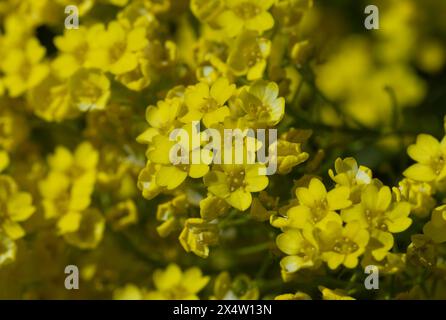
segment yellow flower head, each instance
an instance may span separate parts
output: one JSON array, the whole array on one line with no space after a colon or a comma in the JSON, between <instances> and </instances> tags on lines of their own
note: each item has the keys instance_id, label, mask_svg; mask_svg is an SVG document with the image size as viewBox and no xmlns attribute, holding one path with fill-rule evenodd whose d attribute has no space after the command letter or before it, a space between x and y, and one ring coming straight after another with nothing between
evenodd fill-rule
<instances>
[{"instance_id":1,"label":"yellow flower head","mask_svg":"<svg viewBox=\"0 0 446 320\"><path fill-rule=\"evenodd\" d=\"M319 246L312 233L312 230L307 229L303 231L290 229L279 235L276 240L277 247L288 256L281 260L280 265L282 269L282 273L285 279L287 275L298 271L305 268L311 268L319 266L320 262L319 250Z\"/></svg>"},{"instance_id":2,"label":"yellow flower head","mask_svg":"<svg viewBox=\"0 0 446 320\"><path fill-rule=\"evenodd\" d=\"M289 32L293 32L297 26L301 21L307 11L313 7L313 0L278 0L273 9L273 15L276 21L283 30Z\"/></svg>"},{"instance_id":3,"label":"yellow flower head","mask_svg":"<svg viewBox=\"0 0 446 320\"><path fill-rule=\"evenodd\" d=\"M135 70L138 66L138 53L146 47L148 43L144 28L140 27L129 30L126 30L118 21L112 21L108 26L107 31L103 29L97 32L95 39L90 39L90 49L88 57L87 66L99 68L104 71L108 71L115 75L120 75Z\"/></svg>"},{"instance_id":4,"label":"yellow flower head","mask_svg":"<svg viewBox=\"0 0 446 320\"><path fill-rule=\"evenodd\" d=\"M9 237L8 237L6 233L2 231L0 231L0 267L1 267L14 261L16 257L17 246L16 245L14 241Z\"/></svg>"},{"instance_id":5,"label":"yellow flower head","mask_svg":"<svg viewBox=\"0 0 446 320\"><path fill-rule=\"evenodd\" d=\"M237 76L246 76L248 80L257 80L262 78L267 65L267 59L270 54L271 48L271 44L270 40L260 37L256 32L244 32L236 39L234 44L230 51L227 62L228 69Z\"/></svg>"},{"instance_id":6,"label":"yellow flower head","mask_svg":"<svg viewBox=\"0 0 446 320\"><path fill-rule=\"evenodd\" d=\"M190 207L186 194L180 194L170 201L158 205L156 214L157 220L163 223L156 228L161 237L166 237L172 232L176 230L180 230L186 219L189 207Z\"/></svg>"},{"instance_id":7,"label":"yellow flower head","mask_svg":"<svg viewBox=\"0 0 446 320\"><path fill-rule=\"evenodd\" d=\"M235 90L235 85L230 85L228 80L224 78L220 78L210 87L205 83L200 83L194 86L187 88L185 94L185 103L188 109L188 110L185 116L181 118L181 121L187 123L193 121L198 121L203 120L204 125L208 128L215 124L223 122L225 118L229 116L230 112L229 108L225 105L227 101L232 95Z\"/></svg>"},{"instance_id":8,"label":"yellow flower head","mask_svg":"<svg viewBox=\"0 0 446 320\"><path fill-rule=\"evenodd\" d=\"M226 300L257 300L259 297L259 290L255 282L247 276L242 274L235 276L237 277L232 278L228 272L222 272L216 277L214 287L214 295L209 299Z\"/></svg>"},{"instance_id":9,"label":"yellow flower head","mask_svg":"<svg viewBox=\"0 0 446 320\"><path fill-rule=\"evenodd\" d=\"M43 199L42 203L46 219L57 218L57 225L59 234L63 234L72 233L78 231L84 221L88 224L91 220L83 220L83 211L88 208L91 202L91 197L96 180L96 168L99 156L96 150L88 143L82 143L77 148L74 153L63 147L58 147L53 155L48 157L48 163L51 170L46 178L39 183L39 189Z\"/></svg>"},{"instance_id":10,"label":"yellow flower head","mask_svg":"<svg viewBox=\"0 0 446 320\"><path fill-rule=\"evenodd\" d=\"M355 300L355 299L347 295L343 290L337 289L334 290L321 286L319 288L320 292L321 290L323 300Z\"/></svg>"},{"instance_id":11,"label":"yellow flower head","mask_svg":"<svg viewBox=\"0 0 446 320\"><path fill-rule=\"evenodd\" d=\"M209 246L217 244L219 237L218 232L218 228L216 224L210 223L200 218L190 218L186 220L183 230L179 236L179 240L184 249L188 252L193 252L198 256L203 258L207 258L209 254Z\"/></svg>"},{"instance_id":12,"label":"yellow flower head","mask_svg":"<svg viewBox=\"0 0 446 320\"><path fill-rule=\"evenodd\" d=\"M153 275L153 281L156 289L148 292L145 296L146 299L165 300L195 300L199 299L198 294L208 283L210 279L208 276L203 276L201 270L196 267L190 268L183 272L176 264L171 264L164 270L156 270Z\"/></svg>"},{"instance_id":13,"label":"yellow flower head","mask_svg":"<svg viewBox=\"0 0 446 320\"><path fill-rule=\"evenodd\" d=\"M32 204L32 196L28 193L19 191L17 184L10 176L0 175L0 234L4 233L9 238L13 240L19 239L25 235L25 231L19 223L26 220L35 212L35 208Z\"/></svg>"},{"instance_id":14,"label":"yellow flower head","mask_svg":"<svg viewBox=\"0 0 446 320\"><path fill-rule=\"evenodd\" d=\"M424 234L431 238L434 243L442 243L446 242L446 205L441 205L443 206L438 207L433 211L431 219L424 227L423 230Z\"/></svg>"},{"instance_id":15,"label":"yellow flower head","mask_svg":"<svg viewBox=\"0 0 446 320\"><path fill-rule=\"evenodd\" d=\"M102 110L106 108L110 95L110 83L107 77L97 70L79 69L69 80L69 88L72 101L71 102L75 107L81 111Z\"/></svg>"},{"instance_id":16,"label":"yellow flower head","mask_svg":"<svg viewBox=\"0 0 446 320\"><path fill-rule=\"evenodd\" d=\"M374 185L369 185L363 189L361 196L361 203L356 205L351 208L343 210L342 215L343 221L348 222L357 221L365 228L381 230L387 232L396 233L404 231L411 225L412 221L408 216L411 208L409 203L405 202L401 202L393 203L390 188L386 186L379 188Z\"/></svg>"},{"instance_id":17,"label":"yellow flower head","mask_svg":"<svg viewBox=\"0 0 446 320\"><path fill-rule=\"evenodd\" d=\"M70 76L85 64L89 48L88 42L90 37L94 37L95 33L100 27L100 25L96 25L89 29L81 25L78 30L72 30L66 29L63 35L55 37L54 42L55 45L60 52L59 54L52 63L53 70L60 78L67 78Z\"/></svg>"},{"instance_id":18,"label":"yellow flower head","mask_svg":"<svg viewBox=\"0 0 446 320\"><path fill-rule=\"evenodd\" d=\"M433 186L429 183L423 182L419 182L406 178L405 178L399 182L398 187L393 187L392 190L395 196L397 201L405 201L410 203L412 207L411 212L419 217L425 217L430 214L431 210L435 207L436 202L433 197L434 191Z\"/></svg>"},{"instance_id":19,"label":"yellow flower head","mask_svg":"<svg viewBox=\"0 0 446 320\"><path fill-rule=\"evenodd\" d=\"M225 200L211 194L209 194L206 198L202 199L199 204L200 208L200 214L201 218L210 221L224 215L230 208L230 206Z\"/></svg>"},{"instance_id":20,"label":"yellow flower head","mask_svg":"<svg viewBox=\"0 0 446 320\"><path fill-rule=\"evenodd\" d=\"M8 90L11 97L17 97L34 87L43 81L49 72L49 67L44 60L46 52L45 48L41 46L38 40L34 38L27 40L26 45L23 49L12 49L8 51L6 56L0 65L3 72L5 73L4 84Z\"/></svg>"},{"instance_id":21,"label":"yellow flower head","mask_svg":"<svg viewBox=\"0 0 446 320\"><path fill-rule=\"evenodd\" d=\"M156 177L162 165L152 163L152 162L148 161L144 169L142 169L138 177L138 181L137 186L142 192L143 197L149 200L153 199L155 197L161 193L161 192L167 188L161 186L156 183Z\"/></svg>"},{"instance_id":22,"label":"yellow flower head","mask_svg":"<svg viewBox=\"0 0 446 320\"><path fill-rule=\"evenodd\" d=\"M242 89L236 101L237 106L246 113L244 117L248 123L252 125L253 128L264 127L270 127L278 124L283 118L285 110L285 99L282 97L278 97L279 93L279 87L273 82L268 82L260 80L252 84L250 87Z\"/></svg>"},{"instance_id":23,"label":"yellow flower head","mask_svg":"<svg viewBox=\"0 0 446 320\"><path fill-rule=\"evenodd\" d=\"M182 99L175 97L177 98L168 99L158 102L156 106L149 106L146 110L146 120L150 126L149 128L145 130L142 134L137 137L137 141L140 143L150 144L156 135L168 135L171 131L177 127L179 123L177 119L182 111Z\"/></svg>"},{"instance_id":24,"label":"yellow flower head","mask_svg":"<svg viewBox=\"0 0 446 320\"><path fill-rule=\"evenodd\" d=\"M217 19L218 24L229 37L232 37L237 35L245 29L255 31L262 33L267 30L271 29L274 25L274 20L272 16L268 11L276 0L226 0L225 2L227 9L220 14Z\"/></svg>"},{"instance_id":25,"label":"yellow flower head","mask_svg":"<svg viewBox=\"0 0 446 320\"><path fill-rule=\"evenodd\" d=\"M301 144L297 143L290 142L282 139L278 139L276 143L277 143L277 166L278 166L277 170L278 174L284 175L290 173L293 168L298 165L304 162L309 158L309 154L302 151Z\"/></svg>"},{"instance_id":26,"label":"yellow flower head","mask_svg":"<svg viewBox=\"0 0 446 320\"><path fill-rule=\"evenodd\" d=\"M282 294L275 297L274 300L312 300L310 296L308 294L301 292L297 292L294 294L291 293L287 294Z\"/></svg>"},{"instance_id":27,"label":"yellow flower head","mask_svg":"<svg viewBox=\"0 0 446 320\"><path fill-rule=\"evenodd\" d=\"M308 226L317 225L315 226L323 225L330 221L335 221L340 222L341 218L335 211L349 207L352 203L349 199L349 188L343 186L335 188L328 192L322 182L318 178L313 178L310 183L307 189L302 187L296 189L296 195L300 204L289 209L287 213L287 226L291 228L297 228L302 229Z\"/></svg>"},{"instance_id":28,"label":"yellow flower head","mask_svg":"<svg viewBox=\"0 0 446 320\"><path fill-rule=\"evenodd\" d=\"M76 231L64 233L64 237L67 242L72 245L78 247L82 249L91 249L96 248L102 239L105 228L105 220L103 216L98 209L90 208L81 213L80 221L76 223L79 225Z\"/></svg>"},{"instance_id":29,"label":"yellow flower head","mask_svg":"<svg viewBox=\"0 0 446 320\"><path fill-rule=\"evenodd\" d=\"M408 168L403 174L407 177L416 181L424 182L443 181L446 177L446 137L440 142L432 136L425 134L420 134L417 138L416 143L410 146L407 151L410 157L417 162L417 163Z\"/></svg>"},{"instance_id":30,"label":"yellow flower head","mask_svg":"<svg viewBox=\"0 0 446 320\"><path fill-rule=\"evenodd\" d=\"M228 204L241 211L244 211L250 207L252 202L252 197L251 192L259 192L263 190L267 187L269 181L267 177L259 174L259 170L265 166L258 164L234 165L226 165L214 166L212 170L204 177L204 184L208 187L208 191L220 198L225 199Z\"/></svg>"},{"instance_id":31,"label":"yellow flower head","mask_svg":"<svg viewBox=\"0 0 446 320\"><path fill-rule=\"evenodd\" d=\"M322 250L321 258L326 262L330 269L335 269L342 265L348 268L355 268L358 264L358 259L364 252L369 240L369 233L357 222L348 223L345 227L340 224L331 220L321 231L320 235Z\"/></svg>"},{"instance_id":32,"label":"yellow flower head","mask_svg":"<svg viewBox=\"0 0 446 320\"><path fill-rule=\"evenodd\" d=\"M138 222L138 212L137 208L135 204L131 199L126 201L120 202L112 208L106 213L106 218L107 222L111 224L112 229L117 231L122 230Z\"/></svg>"},{"instance_id":33,"label":"yellow flower head","mask_svg":"<svg viewBox=\"0 0 446 320\"><path fill-rule=\"evenodd\" d=\"M198 134L195 129L186 125L184 129L191 133L186 141L171 141L168 137L161 135L155 136L147 152L148 159L155 163L161 164L161 166L156 174L156 184L162 187L166 187L168 190L172 190L178 187L185 181L188 176L192 178L201 178L209 171L209 167L200 161L197 163L191 163L194 158L194 154L198 156L198 159L201 159L201 155L205 151L200 148L191 150L190 145L192 145L191 140L193 136ZM182 160L177 163L173 163L171 160L172 153L176 146L180 146L182 156L185 154L189 159L188 163L182 163Z\"/></svg>"}]
</instances>

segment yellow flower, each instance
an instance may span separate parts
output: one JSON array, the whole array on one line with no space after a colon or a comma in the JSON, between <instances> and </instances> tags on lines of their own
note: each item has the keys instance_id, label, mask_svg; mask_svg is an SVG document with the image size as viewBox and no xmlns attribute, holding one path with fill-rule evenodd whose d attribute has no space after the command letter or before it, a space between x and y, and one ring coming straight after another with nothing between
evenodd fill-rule
<instances>
[{"instance_id":1,"label":"yellow flower","mask_svg":"<svg viewBox=\"0 0 446 320\"><path fill-rule=\"evenodd\" d=\"M163 203L158 205L156 214L157 220L163 223L156 228L161 237L166 237L172 232L176 230L180 230L186 219L189 207L189 203L185 194L181 193L170 201Z\"/></svg>"},{"instance_id":2,"label":"yellow flower","mask_svg":"<svg viewBox=\"0 0 446 320\"><path fill-rule=\"evenodd\" d=\"M93 110L104 110L110 97L110 80L100 72L96 70L80 69L69 78L69 87L71 99L71 103L78 109L83 112Z\"/></svg>"},{"instance_id":3,"label":"yellow flower","mask_svg":"<svg viewBox=\"0 0 446 320\"><path fill-rule=\"evenodd\" d=\"M341 186L346 186L350 188L357 186L363 186L372 183L372 173L370 169L363 166L359 166L354 158L344 158L346 159L337 158L335 162L335 172L331 169L329 169L329 174L332 179L336 183Z\"/></svg>"},{"instance_id":4,"label":"yellow flower","mask_svg":"<svg viewBox=\"0 0 446 320\"><path fill-rule=\"evenodd\" d=\"M80 110L74 105L71 102L68 83L66 81L62 82L52 75L50 75L38 85L28 91L28 101L35 114L39 117L47 121L53 121L60 122L64 120L76 118L80 114Z\"/></svg>"},{"instance_id":5,"label":"yellow flower","mask_svg":"<svg viewBox=\"0 0 446 320\"><path fill-rule=\"evenodd\" d=\"M204 219L210 221L222 216L230 209L229 205L225 200L211 194L209 194L206 198L202 199L199 204L200 208L200 216Z\"/></svg>"},{"instance_id":6,"label":"yellow flower","mask_svg":"<svg viewBox=\"0 0 446 320\"><path fill-rule=\"evenodd\" d=\"M245 29L255 31L262 33L267 30L271 29L274 25L274 20L272 16L268 11L276 0L226 0L225 2L227 9L218 16L217 20L219 25L228 36L231 37L235 36Z\"/></svg>"},{"instance_id":7,"label":"yellow flower","mask_svg":"<svg viewBox=\"0 0 446 320\"><path fill-rule=\"evenodd\" d=\"M32 198L30 194L25 192L20 192L16 183L10 176L0 175L0 234L3 233L8 237L13 240L19 239L25 235L25 231L19 223L26 220L35 212L35 208L32 204Z\"/></svg>"},{"instance_id":8,"label":"yellow flower","mask_svg":"<svg viewBox=\"0 0 446 320\"><path fill-rule=\"evenodd\" d=\"M443 206L438 207L434 210L432 214L431 219L423 228L424 234L431 238L434 243L442 243L446 242L446 205L441 205Z\"/></svg>"},{"instance_id":9,"label":"yellow flower","mask_svg":"<svg viewBox=\"0 0 446 320\"><path fill-rule=\"evenodd\" d=\"M0 98L0 148L8 152L11 152L18 149L18 147L27 139L30 128L26 119L22 114L13 111L14 109L18 109L19 106L15 104L9 104L5 101L3 102Z\"/></svg>"},{"instance_id":10,"label":"yellow flower","mask_svg":"<svg viewBox=\"0 0 446 320\"><path fill-rule=\"evenodd\" d=\"M167 188L160 186L156 183L156 176L160 169L162 165L151 163L153 162L148 161L144 169L142 169L138 177L137 187L142 191L143 198L150 200L158 195Z\"/></svg>"},{"instance_id":11,"label":"yellow flower","mask_svg":"<svg viewBox=\"0 0 446 320\"><path fill-rule=\"evenodd\" d=\"M287 141L282 139L278 139L276 143L277 145L277 170L278 174L284 175L290 173L293 168L298 165L304 162L309 158L309 154L302 151L300 143L295 143ZM274 146L270 145L270 150ZM274 162L274 159L270 160Z\"/></svg>"},{"instance_id":12,"label":"yellow flower","mask_svg":"<svg viewBox=\"0 0 446 320\"><path fill-rule=\"evenodd\" d=\"M251 280L248 276L242 274L238 275L233 279L228 272L222 272L216 277L214 285L214 295L209 298L215 300L257 300L259 297L259 290L257 286L255 281Z\"/></svg>"},{"instance_id":13,"label":"yellow flower","mask_svg":"<svg viewBox=\"0 0 446 320\"><path fill-rule=\"evenodd\" d=\"M145 299L164 300L199 300L198 294L208 283L210 279L208 276L203 276L201 270L196 267L190 268L183 272L176 264L171 264L164 270L157 269L153 275L153 280L156 290L150 291L145 294Z\"/></svg>"},{"instance_id":14,"label":"yellow flower","mask_svg":"<svg viewBox=\"0 0 446 320\"><path fill-rule=\"evenodd\" d=\"M319 289L321 291L323 300L355 300L355 299L349 296L343 291L339 289L334 289L336 290L329 289L322 286L320 286Z\"/></svg>"},{"instance_id":15,"label":"yellow flower","mask_svg":"<svg viewBox=\"0 0 446 320\"><path fill-rule=\"evenodd\" d=\"M306 41L301 41L294 44L291 50L291 54L290 54L293 61L295 63L300 66L304 65L309 59L312 51L312 47L309 41L305 40Z\"/></svg>"},{"instance_id":16,"label":"yellow flower","mask_svg":"<svg viewBox=\"0 0 446 320\"><path fill-rule=\"evenodd\" d=\"M360 203L342 211L341 216L346 223L357 222L364 228L369 230L371 238L370 245L370 249L374 258L379 261L383 260L389 250L393 247L394 241L391 233L398 233L404 231L411 225L412 221L409 217L411 207L408 202L398 202L392 203L392 195L389 187L385 186L379 188L372 184L365 187L362 191Z\"/></svg>"},{"instance_id":17,"label":"yellow flower","mask_svg":"<svg viewBox=\"0 0 446 320\"><path fill-rule=\"evenodd\" d=\"M135 70L138 66L138 53L142 51L148 44L144 28L138 27L131 30L126 30L118 21L113 21L109 23L107 30L102 30L97 32L95 39L89 39L90 50L88 56L87 67L98 68L104 71L108 71L115 75L120 75Z\"/></svg>"},{"instance_id":18,"label":"yellow flower","mask_svg":"<svg viewBox=\"0 0 446 320\"><path fill-rule=\"evenodd\" d=\"M271 48L271 43L268 39L260 37L254 32L244 32L237 38L233 47L232 47L228 57L227 64L229 70L237 76L241 76L246 75L248 80L256 80L262 78L267 65L267 59L270 54Z\"/></svg>"},{"instance_id":19,"label":"yellow flower","mask_svg":"<svg viewBox=\"0 0 446 320\"><path fill-rule=\"evenodd\" d=\"M210 223L200 218L190 218L186 220L183 230L179 236L179 240L186 252L193 252L198 256L202 258L207 258L209 254L209 246L214 245L218 242L218 228L216 224Z\"/></svg>"},{"instance_id":20,"label":"yellow flower","mask_svg":"<svg viewBox=\"0 0 446 320\"><path fill-rule=\"evenodd\" d=\"M417 138L416 143L410 146L407 151L409 156L414 160L418 162L417 163L408 168L403 174L407 177L416 181L425 182L440 181L446 179L446 137L440 142L432 136L425 134L420 134Z\"/></svg>"},{"instance_id":21,"label":"yellow flower","mask_svg":"<svg viewBox=\"0 0 446 320\"><path fill-rule=\"evenodd\" d=\"M204 151L199 148L191 151L189 145L183 141L180 142L172 141L167 137L162 135L158 135L153 138L153 143L149 148L147 153L149 160L155 163L161 164L161 166L156 174L156 184L162 187L166 187L168 190L172 190L180 186L185 181L188 176L192 178L202 178L209 170L209 166L203 163L193 164L184 164L180 163L176 164L172 163L170 158L171 152L178 143L188 156L191 163L195 152L201 160L201 155ZM188 136L191 140L193 134L199 134L195 132ZM186 126L187 130L190 132L190 126Z\"/></svg>"},{"instance_id":22,"label":"yellow flower","mask_svg":"<svg viewBox=\"0 0 446 320\"><path fill-rule=\"evenodd\" d=\"M311 268L319 265L319 246L312 233L312 230L307 229L303 231L297 230L287 230L276 238L276 243L278 248L288 256L281 260L280 264L284 278L289 274L293 273L305 268Z\"/></svg>"},{"instance_id":23,"label":"yellow flower","mask_svg":"<svg viewBox=\"0 0 446 320\"><path fill-rule=\"evenodd\" d=\"M405 178L399 182L398 187L393 187L392 190L398 202L403 201L409 202L412 207L411 212L419 217L425 217L430 214L431 210L435 207L436 203L435 199L433 198L434 190L431 184L424 182L419 182L409 179Z\"/></svg>"},{"instance_id":24,"label":"yellow flower","mask_svg":"<svg viewBox=\"0 0 446 320\"><path fill-rule=\"evenodd\" d=\"M151 72L152 72L149 60L145 58L141 57L138 60L138 64L137 68L133 70L123 74L118 75L114 78L118 81L124 85L129 89L135 91L140 91L146 88L150 85L152 79L151 76Z\"/></svg>"},{"instance_id":25,"label":"yellow flower","mask_svg":"<svg viewBox=\"0 0 446 320\"><path fill-rule=\"evenodd\" d=\"M438 244L434 243L432 239L428 236L423 234L415 234L411 236L411 242L407 249L407 260L411 262L411 264L425 268L432 268L437 262L438 252Z\"/></svg>"},{"instance_id":26,"label":"yellow flower","mask_svg":"<svg viewBox=\"0 0 446 320\"><path fill-rule=\"evenodd\" d=\"M116 300L143 300L144 296L144 292L136 286L132 284L128 284L124 286L125 287L115 289L113 293L113 299Z\"/></svg>"},{"instance_id":27,"label":"yellow flower","mask_svg":"<svg viewBox=\"0 0 446 320\"><path fill-rule=\"evenodd\" d=\"M230 110L225 104L232 95L235 89L235 85L230 85L228 80L224 78L220 78L210 87L205 83L200 83L194 86L187 88L185 94L185 103L188 108L188 111L185 116L181 118L181 121L187 123L193 121L198 121L202 119L204 124L208 128L215 124L223 122L225 118L230 115Z\"/></svg>"},{"instance_id":28,"label":"yellow flower","mask_svg":"<svg viewBox=\"0 0 446 320\"><path fill-rule=\"evenodd\" d=\"M301 21L304 15L309 9L313 7L313 0L278 0L273 9L273 15L276 21L280 26L284 30L290 33L294 31L297 26Z\"/></svg>"},{"instance_id":29,"label":"yellow flower","mask_svg":"<svg viewBox=\"0 0 446 320\"><path fill-rule=\"evenodd\" d=\"M80 68L73 74L69 78L62 81L51 75L44 80L41 84L29 91L29 102L37 115L47 121L55 121L59 122L63 120L74 118L82 112L98 110L102 110L106 108L110 97L110 82L106 76L97 70Z\"/></svg>"},{"instance_id":30,"label":"yellow flower","mask_svg":"<svg viewBox=\"0 0 446 320\"><path fill-rule=\"evenodd\" d=\"M54 42L55 45L60 52L52 63L52 67L54 71L59 77L68 78L84 65L86 61L89 48L88 42L90 38L94 37L96 32L101 28L100 25L96 25L89 29L85 28L84 26L80 26L79 29L74 30L66 29L63 35L55 37Z\"/></svg>"},{"instance_id":31,"label":"yellow flower","mask_svg":"<svg viewBox=\"0 0 446 320\"><path fill-rule=\"evenodd\" d=\"M358 221L362 227L367 228L371 230L376 229L381 230L386 232L397 233L404 231L411 225L412 221L408 216L411 208L409 203L403 202L392 203L392 195L389 187L385 186L379 188L374 185L368 185L363 189L361 197L361 203L356 205L351 208L343 210L341 214L342 217L345 222Z\"/></svg>"},{"instance_id":32,"label":"yellow flower","mask_svg":"<svg viewBox=\"0 0 446 320\"><path fill-rule=\"evenodd\" d=\"M275 297L274 300L312 300L310 296L307 294L299 291L294 294L290 293L286 294L282 294Z\"/></svg>"},{"instance_id":33,"label":"yellow flower","mask_svg":"<svg viewBox=\"0 0 446 320\"><path fill-rule=\"evenodd\" d=\"M112 229L116 231L125 229L129 226L138 222L138 211L136 205L131 199L126 201L120 202L113 207L106 213L106 217L107 221L111 224Z\"/></svg>"},{"instance_id":34,"label":"yellow flower","mask_svg":"<svg viewBox=\"0 0 446 320\"><path fill-rule=\"evenodd\" d=\"M328 192L322 182L318 178L313 178L310 182L308 188L301 187L296 189L296 195L299 201L299 205L288 209L287 216L288 221L287 226L291 228L297 228L302 229L308 226L316 225L317 226L323 225L330 221L335 221L340 222L341 218L335 211L349 207L352 203L349 199L349 188L343 186L335 188Z\"/></svg>"},{"instance_id":35,"label":"yellow flower","mask_svg":"<svg viewBox=\"0 0 446 320\"><path fill-rule=\"evenodd\" d=\"M150 126L150 127L137 137L137 141L140 143L150 144L153 138L157 135L166 135L178 126L177 118L182 110L182 102L180 98L173 98L157 102L157 106L149 106L146 110L146 120Z\"/></svg>"},{"instance_id":36,"label":"yellow flower","mask_svg":"<svg viewBox=\"0 0 446 320\"><path fill-rule=\"evenodd\" d=\"M233 207L241 211L244 211L250 207L252 202L252 197L251 192L259 192L265 189L269 182L267 176L261 175L259 174L259 170L265 166L258 164L248 164L246 165L226 165L214 166L212 170L206 175L204 177L204 182L207 187L209 192L223 199Z\"/></svg>"},{"instance_id":37,"label":"yellow flower","mask_svg":"<svg viewBox=\"0 0 446 320\"><path fill-rule=\"evenodd\" d=\"M51 170L46 178L39 183L39 189L43 198L42 203L46 219L58 218L57 225L59 234L63 234L75 232L79 229L83 220L83 211L88 208L91 202L91 195L93 191L96 179L96 168L99 156L96 150L88 143L84 143L79 145L73 154L64 147L58 147L53 155L48 157L48 163ZM88 222L91 220L84 220Z\"/></svg>"},{"instance_id":38,"label":"yellow flower","mask_svg":"<svg viewBox=\"0 0 446 320\"><path fill-rule=\"evenodd\" d=\"M49 72L49 66L43 61L46 53L45 48L39 44L38 39L32 38L26 41L26 45L23 49L17 48L8 50L6 56L1 64L1 70L5 73L4 82L5 86L8 90L11 97L17 97L34 87L43 81Z\"/></svg>"},{"instance_id":39,"label":"yellow flower","mask_svg":"<svg viewBox=\"0 0 446 320\"><path fill-rule=\"evenodd\" d=\"M92 208L86 210L82 212L78 227L74 232L68 232L64 234L64 237L68 243L74 246L78 247L82 249L91 249L95 248L99 244L102 239L105 228L105 220L102 214L96 209Z\"/></svg>"},{"instance_id":40,"label":"yellow flower","mask_svg":"<svg viewBox=\"0 0 446 320\"><path fill-rule=\"evenodd\" d=\"M322 252L321 257L328 265L330 269L335 269L342 265L348 268L355 268L358 264L358 259L364 252L369 240L369 234L366 229L362 228L358 222L349 223L344 227L339 223L332 221L330 221L321 231L320 235L321 247Z\"/></svg>"},{"instance_id":41,"label":"yellow flower","mask_svg":"<svg viewBox=\"0 0 446 320\"><path fill-rule=\"evenodd\" d=\"M282 119L284 115L285 103L285 99L282 97L278 98L279 90L278 85L273 82L268 82L260 80L252 84L250 87L242 89L236 101L237 106L247 114L243 117L255 128L260 127L268 127L277 125Z\"/></svg>"},{"instance_id":42,"label":"yellow flower","mask_svg":"<svg viewBox=\"0 0 446 320\"><path fill-rule=\"evenodd\" d=\"M9 237L8 237L6 233L2 231L0 231L0 267L1 267L14 261L16 257L17 246L16 245L14 241Z\"/></svg>"}]
</instances>

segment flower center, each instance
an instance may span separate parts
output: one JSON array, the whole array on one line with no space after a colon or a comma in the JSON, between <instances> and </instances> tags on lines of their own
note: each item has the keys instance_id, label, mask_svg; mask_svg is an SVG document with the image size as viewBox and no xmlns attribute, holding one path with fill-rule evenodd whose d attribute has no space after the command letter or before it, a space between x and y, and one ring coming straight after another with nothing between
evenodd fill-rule
<instances>
[{"instance_id":1,"label":"flower center","mask_svg":"<svg viewBox=\"0 0 446 320\"><path fill-rule=\"evenodd\" d=\"M316 223L320 221L326 216L328 211L327 208L327 202L324 200L320 201L317 201L312 209L312 215L313 215L312 219L314 223Z\"/></svg>"},{"instance_id":2,"label":"flower center","mask_svg":"<svg viewBox=\"0 0 446 320\"><path fill-rule=\"evenodd\" d=\"M258 62L262 60L262 55L260 51L257 47L253 48L254 47L250 47L249 50L244 50L243 55L245 61L247 61L247 65L251 68L255 66Z\"/></svg>"},{"instance_id":3,"label":"flower center","mask_svg":"<svg viewBox=\"0 0 446 320\"><path fill-rule=\"evenodd\" d=\"M244 177L245 179L245 172L242 170L238 171L232 171L228 173L227 174L227 181L230 188L230 191L233 192L240 188L242 188L245 184Z\"/></svg>"},{"instance_id":4,"label":"flower center","mask_svg":"<svg viewBox=\"0 0 446 320\"><path fill-rule=\"evenodd\" d=\"M251 19L252 18L260 14L261 10L258 6L253 3L249 2L244 2L239 5L233 9L234 13L241 18L245 20Z\"/></svg>"},{"instance_id":5,"label":"flower center","mask_svg":"<svg viewBox=\"0 0 446 320\"><path fill-rule=\"evenodd\" d=\"M211 98L207 98L204 103L200 106L200 112L203 113L208 113L217 110L219 106L215 100Z\"/></svg>"},{"instance_id":6,"label":"flower center","mask_svg":"<svg viewBox=\"0 0 446 320\"><path fill-rule=\"evenodd\" d=\"M336 240L334 245L333 250L334 251L341 254L349 254L354 252L358 250L359 248L357 244L350 239L346 237L339 239Z\"/></svg>"}]
</instances>

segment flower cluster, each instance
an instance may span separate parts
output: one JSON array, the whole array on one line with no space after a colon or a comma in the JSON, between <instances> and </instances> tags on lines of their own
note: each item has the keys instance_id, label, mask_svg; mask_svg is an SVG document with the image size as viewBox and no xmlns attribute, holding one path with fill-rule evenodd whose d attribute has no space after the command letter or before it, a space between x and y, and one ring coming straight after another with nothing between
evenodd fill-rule
<instances>
[{"instance_id":1,"label":"flower cluster","mask_svg":"<svg viewBox=\"0 0 446 320\"><path fill-rule=\"evenodd\" d=\"M367 32L350 17L359 7L347 1L325 4L304 0L4 0L0 2L0 298L39 299L105 298L124 299L273 299L281 300L446 298L446 137L441 124L446 100L443 93L446 58L444 13L446 5L435 0L379 0L381 29ZM64 289L65 266L78 265L82 291ZM379 272L380 290L367 290L364 286L364 269L374 265ZM69 25L66 7L75 5L79 26Z\"/></svg>"}]
</instances>

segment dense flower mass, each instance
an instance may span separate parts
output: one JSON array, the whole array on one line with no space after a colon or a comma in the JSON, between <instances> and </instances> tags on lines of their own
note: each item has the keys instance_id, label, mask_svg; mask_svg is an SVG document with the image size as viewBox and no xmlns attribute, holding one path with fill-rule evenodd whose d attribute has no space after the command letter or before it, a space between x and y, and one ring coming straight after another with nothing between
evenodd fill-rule
<instances>
[{"instance_id":1,"label":"dense flower mass","mask_svg":"<svg viewBox=\"0 0 446 320\"><path fill-rule=\"evenodd\" d=\"M446 28L443 17L446 4L437 0L380 0L380 30L368 30L350 15L364 15L359 1L262 0L5 0L0 2L0 298L29 299L247 299L305 300L400 299L446 299L446 99L444 93L446 65ZM78 265L81 290L64 289L65 266ZM363 283L370 265L379 271L379 290L370 290ZM65 7L74 3L79 11L79 26L69 26Z\"/></svg>"}]
</instances>

